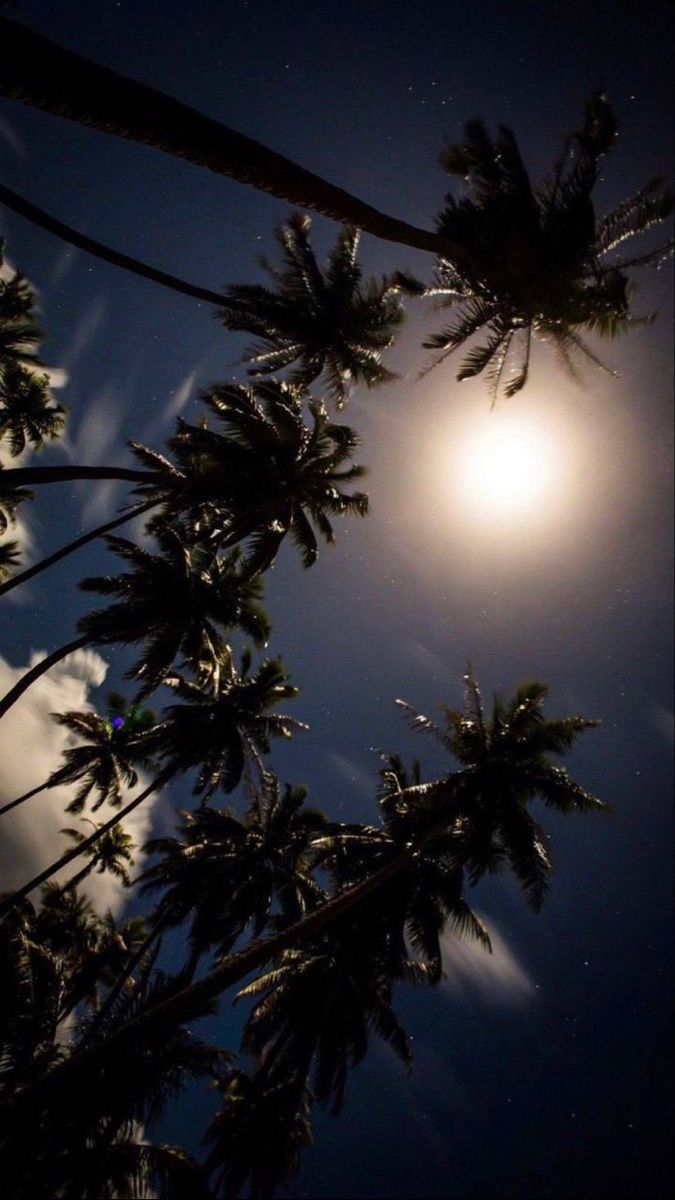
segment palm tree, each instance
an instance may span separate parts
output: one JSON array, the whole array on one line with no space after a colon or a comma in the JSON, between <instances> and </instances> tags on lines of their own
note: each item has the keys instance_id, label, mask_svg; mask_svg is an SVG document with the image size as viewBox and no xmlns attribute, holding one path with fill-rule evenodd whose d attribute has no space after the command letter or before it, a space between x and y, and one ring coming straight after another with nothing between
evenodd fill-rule
<instances>
[{"instance_id":1,"label":"palm tree","mask_svg":"<svg viewBox=\"0 0 675 1200\"><path fill-rule=\"evenodd\" d=\"M214 548L191 543L184 528L163 526L156 534L161 553L156 555L122 538L108 538L110 546L133 567L131 572L116 576L84 578L79 586L86 590L121 597L118 603L83 616L78 623L79 637L53 652L26 672L0 702L0 717L12 706L35 680L73 651L91 645L146 643L138 660L127 674L141 682L138 700L144 698L164 680L178 655L197 669L215 669L225 644L216 626L239 627L259 645L265 641L269 632L269 621L259 601L262 590L260 581L237 572L238 552L219 558Z\"/></svg>"},{"instance_id":2,"label":"palm tree","mask_svg":"<svg viewBox=\"0 0 675 1200\"><path fill-rule=\"evenodd\" d=\"M88 846L89 862L64 885L64 890L74 890L95 870L100 874L109 873L122 882L123 886L130 887L131 879L125 863L133 864L133 855L134 843L132 837L118 824L104 832L93 845ZM78 848L83 847L89 836L75 828L65 828L60 831L66 834ZM82 818L96 831L102 827L86 818Z\"/></svg>"},{"instance_id":3,"label":"palm tree","mask_svg":"<svg viewBox=\"0 0 675 1200\"><path fill-rule=\"evenodd\" d=\"M550 176L533 188L512 131L502 126L493 141L480 120L467 123L463 144L450 146L441 159L448 173L464 178L469 194L458 201L450 196L437 221L440 236L463 246L466 253L461 265L441 255L435 285L427 290L401 275L397 281L413 293L439 297L438 304L458 310L456 320L423 344L440 352L431 365L437 365L479 331L486 331L488 340L469 351L456 374L459 381L486 372L494 401L503 380L505 396L515 395L527 382L532 336L551 343L564 365L573 372L575 354L602 365L581 336L585 331L612 338L640 322L630 316L627 269L659 260L673 248L673 241L640 254L604 260L619 244L665 220L673 212L673 193L657 178L609 214L597 220L592 198L602 159L617 143L617 119L604 94L589 98L582 127L567 138L563 153Z\"/></svg>"},{"instance_id":4,"label":"palm tree","mask_svg":"<svg viewBox=\"0 0 675 1200\"><path fill-rule=\"evenodd\" d=\"M274 737L290 738L294 732L308 728L304 723L290 716L272 711L280 702L298 695L298 689L290 683L280 659L263 660L255 674L251 673L251 657L248 651L242 653L240 667L236 666L232 653L228 650L217 671L203 681L191 681L180 675L165 680L166 685L172 688L180 702L165 709L160 727L162 738L160 756L172 772L197 771L193 792L205 805L218 788L230 793L238 785L248 765L260 768L261 756L270 752L270 740Z\"/></svg>"},{"instance_id":5,"label":"palm tree","mask_svg":"<svg viewBox=\"0 0 675 1200\"><path fill-rule=\"evenodd\" d=\"M181 987L141 1013L109 1039L104 1052L94 1047L55 1069L31 1088L26 1088L17 1110L40 1097L47 1098L92 1071L110 1055L123 1056L127 1045L136 1045L146 1029L155 1035L192 1016L224 991L290 949L307 953L306 976L309 981L314 972L309 951L349 913L355 920L368 900L406 870L422 852L431 853L435 844L446 845L450 833L457 844L456 865L477 877L495 861L494 845L506 857L535 907L542 892L540 870L530 864L540 858L540 832L533 830L525 805L537 796L563 813L595 811L606 806L571 780L566 771L551 762L550 755L564 756L581 733L597 723L578 716L546 721L540 710L547 690L540 683L523 686L509 704L499 700L490 719L485 717L475 680L469 671L464 710L446 709L448 733L438 732L429 720L410 712L416 727L448 739L444 744L459 758L461 770L432 783L414 784L399 792L396 787L386 788L388 808L400 832L406 826L410 834L403 849L388 848L381 864L357 884L340 891L300 920L222 960L205 977ZM373 980L373 1009L385 1014L388 993ZM336 1069L331 1086L334 1099L339 1097L343 1071ZM484 836L485 813L493 825L493 840ZM289 969L278 980L291 982ZM384 965L389 976L392 960L389 956ZM479 834L471 840L472 822Z\"/></svg>"},{"instance_id":6,"label":"palm tree","mask_svg":"<svg viewBox=\"0 0 675 1200\"><path fill-rule=\"evenodd\" d=\"M0 583L5 580L9 580L11 569L18 565L20 553L18 541L14 540L0 544Z\"/></svg>"},{"instance_id":7,"label":"palm tree","mask_svg":"<svg viewBox=\"0 0 675 1200\"><path fill-rule=\"evenodd\" d=\"M229 649L218 669L201 682L193 682L179 676L164 681L184 702L168 707L157 729L161 739L157 754L166 763L155 779L125 806L87 837L11 895L0 901L0 916L33 890L82 854L87 852L152 794L160 790L178 773L197 771L194 793L206 803L216 790L232 791L240 781L248 761L259 768L262 754L269 753L271 739L275 737L289 738L298 730L308 727L290 716L272 711L282 700L296 696L299 690L291 685L280 660L264 660L255 674L250 674L251 658L247 651L242 656L240 671Z\"/></svg>"},{"instance_id":8,"label":"palm tree","mask_svg":"<svg viewBox=\"0 0 675 1200\"><path fill-rule=\"evenodd\" d=\"M249 553L242 568L248 575L268 568L288 532L299 548L304 567L312 566L318 555L317 533L330 544L334 539L330 516L352 513L366 515L369 501L363 493L347 493L343 486L364 475L363 467L347 465L359 442L356 434L348 427L330 421L322 405L310 399L304 389L284 382L272 380L244 386L236 384L215 386L202 393L202 399L225 432L181 422L169 445L184 482L173 485L178 504L196 520L206 520L212 538L224 546L249 540ZM144 462L155 467L155 477L166 476L167 469L154 453L137 447ZM139 487L139 493L153 497L153 484ZM171 516L171 496L165 489L165 510ZM304 423L303 402L309 404L310 424Z\"/></svg>"},{"instance_id":9,"label":"palm tree","mask_svg":"<svg viewBox=\"0 0 675 1200\"><path fill-rule=\"evenodd\" d=\"M357 259L359 232L351 226L343 229L322 273L309 240L310 217L296 213L276 232L282 251L281 267L265 266L275 286L273 290L257 285L235 285L228 287L226 302L220 314L227 329L252 333L260 340L244 354L251 375L268 375L297 364L289 378L294 383L307 387L322 375L338 409L345 404L352 384L363 382L369 387L395 378L381 363L381 353L393 344L395 328L404 318L399 289L389 281L369 279L364 287Z\"/></svg>"},{"instance_id":10,"label":"palm tree","mask_svg":"<svg viewBox=\"0 0 675 1200\"><path fill-rule=\"evenodd\" d=\"M10 454L15 457L23 453L28 444L34 450L40 450L46 441L57 438L63 430L65 409L60 405L51 403L52 399L49 389L49 376L39 375L14 362L10 362L0 374L0 440L8 437Z\"/></svg>"},{"instance_id":11,"label":"palm tree","mask_svg":"<svg viewBox=\"0 0 675 1200\"><path fill-rule=\"evenodd\" d=\"M208 1191L196 1163L174 1147L152 1147L139 1136L140 1127L160 1116L168 1100L179 1093L192 1079L217 1078L229 1056L179 1027L157 1039L145 1038L136 1044L125 1061L110 1059L102 1073L87 1079L85 1090L68 1101L45 1106L39 1100L32 1107L28 1124L24 1124L17 1110L3 1128L0 1162L3 1175L3 1191L12 1200L29 1195L81 1196L86 1200L146 1193L135 1189L153 1181L206 1198ZM118 1030L148 1005L175 989L174 983L159 975L131 996L121 997L104 1033L98 1036L97 1045L105 1045L109 1030ZM10 1094L32 1076L46 1079L42 1061L28 1060L23 1046L30 1046L27 1031L22 1028L12 1047L11 1072L8 1082ZM55 1025L47 1027L51 1059L59 1056L68 1062L68 1052L55 1046ZM40 1137L36 1143L33 1131L39 1124Z\"/></svg>"},{"instance_id":12,"label":"palm tree","mask_svg":"<svg viewBox=\"0 0 675 1200\"><path fill-rule=\"evenodd\" d=\"M490 716L486 715L477 683L469 667L465 680L465 701L462 710L441 706L445 722L444 729L399 700L415 729L432 734L458 762L461 770L441 781L400 792L393 788L387 801L401 831L414 836L421 820L427 824L450 803L456 806L459 818L453 828L453 861L466 870L473 884L486 873L510 866L529 904L539 910L548 888L552 865L545 833L527 809L535 798L565 814L607 809L606 805L572 781L565 769L551 759L568 753L581 732L597 726L598 722L577 716L548 720L542 715L542 705L549 691L546 686L536 681L521 684L508 702L496 694Z\"/></svg>"},{"instance_id":13,"label":"palm tree","mask_svg":"<svg viewBox=\"0 0 675 1200\"><path fill-rule=\"evenodd\" d=\"M43 332L36 320L34 312L35 300L33 289L23 275L18 272L9 273L4 264L4 241L0 238L0 383L4 383L5 373L9 370L28 367L32 368L41 363L36 350L43 337Z\"/></svg>"},{"instance_id":14,"label":"palm tree","mask_svg":"<svg viewBox=\"0 0 675 1200\"><path fill-rule=\"evenodd\" d=\"M73 711L61 714L52 714L54 720L82 740L83 744L69 747L61 754L65 764L54 771L46 781L0 808L0 815L13 809L44 790L80 781L81 786L75 798L67 807L66 811L80 813L93 791L98 794L92 806L93 812L105 802L119 808L123 787L134 787L138 779L137 767L151 768L154 718L151 711L129 703L117 693L110 693L106 718L92 712Z\"/></svg>"},{"instance_id":15,"label":"palm tree","mask_svg":"<svg viewBox=\"0 0 675 1200\"><path fill-rule=\"evenodd\" d=\"M242 822L227 810L203 807L192 813L183 813L178 837L154 839L145 846L146 853L162 855L161 859L140 876L143 893L164 892L154 914L155 927L173 927L193 916L189 936L192 952L185 975L192 979L200 957L210 946L217 945L219 956L227 953L246 930L258 938L269 921L276 901L275 922L293 923L326 897L310 873L313 840L327 828L324 816L316 810L304 808L306 789L287 787L282 791L275 776L265 772L257 788L252 788L252 800Z\"/></svg>"},{"instance_id":16,"label":"palm tree","mask_svg":"<svg viewBox=\"0 0 675 1200\"><path fill-rule=\"evenodd\" d=\"M4 50L0 74L0 93L9 97L92 127L152 146L223 175L271 193L294 204L310 208L382 238L438 254L449 249L434 231L422 230L387 215L264 146L152 88L129 79L85 59L16 22L0 17L0 29Z\"/></svg>"},{"instance_id":17,"label":"palm tree","mask_svg":"<svg viewBox=\"0 0 675 1200\"><path fill-rule=\"evenodd\" d=\"M312 1144L311 1110L313 1099L311 1091L297 1074L283 1078L272 1077L263 1066L252 1076L239 1069L232 1069L220 1080L221 1108L209 1126L207 1138L213 1145L207 1165L220 1195L229 1200L239 1195L248 1182L250 1196L256 1200L270 1200L279 1185L288 1185L299 1170L301 1150Z\"/></svg>"}]
</instances>

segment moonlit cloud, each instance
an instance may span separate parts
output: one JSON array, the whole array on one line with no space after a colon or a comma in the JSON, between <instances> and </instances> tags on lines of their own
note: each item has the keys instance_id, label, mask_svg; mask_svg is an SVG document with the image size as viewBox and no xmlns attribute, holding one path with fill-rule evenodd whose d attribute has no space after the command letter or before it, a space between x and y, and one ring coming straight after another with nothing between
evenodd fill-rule
<instances>
[{"instance_id":1,"label":"moonlit cloud","mask_svg":"<svg viewBox=\"0 0 675 1200\"><path fill-rule=\"evenodd\" d=\"M71 339L62 357L63 364L72 374L83 354L91 344L99 331L104 319L106 308L105 300L100 296L90 304L76 326Z\"/></svg>"},{"instance_id":2,"label":"moonlit cloud","mask_svg":"<svg viewBox=\"0 0 675 1200\"><path fill-rule=\"evenodd\" d=\"M667 707L656 702L652 702L650 714L652 722L657 731L661 734L665 741L672 745L675 740L675 713Z\"/></svg>"},{"instance_id":3,"label":"moonlit cloud","mask_svg":"<svg viewBox=\"0 0 675 1200\"><path fill-rule=\"evenodd\" d=\"M18 157L25 159L29 157L26 147L22 139L16 131L13 125L5 117L0 117L0 137L5 141Z\"/></svg>"},{"instance_id":4,"label":"moonlit cloud","mask_svg":"<svg viewBox=\"0 0 675 1200\"><path fill-rule=\"evenodd\" d=\"M4 717L0 725L0 800L5 804L40 783L58 766L61 752L74 742L71 734L52 720L49 713L91 708L90 691L104 682L108 666L95 651L78 650L36 682ZM66 850L69 845L59 831L65 826L77 826L78 819L64 810L74 795L73 787L56 787L36 796L0 819L0 870L2 891L19 886ZM119 912L126 900L126 890L111 877L94 872L81 887L102 914L108 907ZM150 797L124 824L138 847L147 837L155 799ZM44 656L42 652L33 652L29 664L13 667L0 657L0 694L4 694L30 666ZM74 873L72 865L56 878L62 884ZM101 821L112 814L106 807L93 816ZM139 789L147 781L139 779Z\"/></svg>"},{"instance_id":5,"label":"moonlit cloud","mask_svg":"<svg viewBox=\"0 0 675 1200\"><path fill-rule=\"evenodd\" d=\"M475 941L461 940L449 931L444 934L442 944L444 968L447 976L442 983L443 989L455 999L462 1001L478 1001L486 1004L519 1005L532 1001L536 994L534 982L493 924L488 924L492 947L491 954Z\"/></svg>"},{"instance_id":6,"label":"moonlit cloud","mask_svg":"<svg viewBox=\"0 0 675 1200\"><path fill-rule=\"evenodd\" d=\"M374 781L372 776L363 770L352 760L336 752L330 752L327 757L341 777L349 782L353 789L362 794L372 797L374 790Z\"/></svg>"}]
</instances>

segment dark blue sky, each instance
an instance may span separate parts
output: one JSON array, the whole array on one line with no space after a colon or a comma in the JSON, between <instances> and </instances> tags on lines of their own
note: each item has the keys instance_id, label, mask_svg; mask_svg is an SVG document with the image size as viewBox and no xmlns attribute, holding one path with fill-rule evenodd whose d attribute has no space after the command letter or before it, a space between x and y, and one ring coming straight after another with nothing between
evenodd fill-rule
<instances>
[{"instance_id":1,"label":"dark blue sky","mask_svg":"<svg viewBox=\"0 0 675 1200\"><path fill-rule=\"evenodd\" d=\"M637 307L661 312L657 323L603 349L621 379L588 371L580 387L563 377L546 348L538 349L529 390L512 402L534 426L550 418L573 481L536 515L506 524L473 523L436 467L445 445L450 473L454 446L489 407L481 384L456 385L451 362L418 382L421 335L440 319L416 307L390 359L402 380L353 400L346 417L361 432L373 512L369 520L338 528L338 543L307 576L285 551L268 587L274 642L303 691L294 709L312 729L274 758L282 775L311 784L311 801L340 819L372 817L377 748L420 754L430 773L445 766L434 750L408 733L393 703L400 696L428 713L438 700L459 701L464 663L470 658L486 694L535 675L551 685L550 712L579 711L604 722L577 750L570 766L580 781L613 805L613 816L572 820L544 816L558 870L544 912L533 917L511 885L500 880L479 888L474 901L504 939L504 978L401 996L401 1010L415 1038L417 1066L410 1081L378 1049L353 1076L340 1122L318 1120L316 1145L289 1193L294 1197L622 1197L664 1195L669 1116L665 1081L671 985L672 523L672 302L670 270L642 272ZM325 3L321 0L53 3L22 0L20 19L80 52L153 84L287 155L388 212L429 228L448 188L437 153L474 116L512 126L535 177L552 161L591 89L605 87L620 116L621 139L598 188L599 205L610 207L658 173L672 175L671 3L565 2ZM241 342L220 330L209 309L72 251L7 212L1 215L10 256L40 288L48 362L68 367L69 451L72 461L123 462L128 436L159 445L186 390L236 375ZM0 178L55 215L125 252L211 288L258 278L257 255L272 250L272 229L289 211L283 203L159 154L3 101L0 116ZM108 561L100 548L52 572L3 618L1 652L18 665L33 647L52 648L69 638L84 603L73 584ZM79 487L42 495L29 520L41 552L113 511L125 493ZM420 253L363 238L362 260L376 274L405 266L429 276L432 264ZM170 1135L194 1139L197 1123L182 1108ZM329 246L335 227L316 217L318 246ZM226 999L221 1036L228 1041L230 1016ZM64 449L54 448L43 461L63 461Z\"/></svg>"}]
</instances>

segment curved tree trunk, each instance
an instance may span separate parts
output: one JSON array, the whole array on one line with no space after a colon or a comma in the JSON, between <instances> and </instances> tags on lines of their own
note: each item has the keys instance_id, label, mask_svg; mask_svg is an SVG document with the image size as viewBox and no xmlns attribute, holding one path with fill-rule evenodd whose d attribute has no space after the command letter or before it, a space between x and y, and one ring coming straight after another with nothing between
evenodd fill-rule
<instances>
[{"instance_id":1,"label":"curved tree trunk","mask_svg":"<svg viewBox=\"0 0 675 1200\"><path fill-rule=\"evenodd\" d=\"M226 303L226 298L218 293L194 285L117 251L83 234L55 218L10 189L0 183L0 201L24 218L54 234L63 240L105 261L178 292L220 307Z\"/></svg>"},{"instance_id":2,"label":"curved tree trunk","mask_svg":"<svg viewBox=\"0 0 675 1200\"><path fill-rule=\"evenodd\" d=\"M2 481L12 486L32 487L52 483L82 480L119 480L138 483L157 482L157 476L150 472L136 469L119 467L63 465L50 467L36 466L21 468L8 468L3 470Z\"/></svg>"},{"instance_id":3,"label":"curved tree trunk","mask_svg":"<svg viewBox=\"0 0 675 1200\"><path fill-rule=\"evenodd\" d=\"M16 903L82 854L87 852L108 832L139 806L148 796L164 785L174 772L174 768L166 767L147 788L82 842L72 848L13 894L4 898L0 903L0 917L10 910ZM72 880L65 886L72 886Z\"/></svg>"},{"instance_id":4,"label":"curved tree trunk","mask_svg":"<svg viewBox=\"0 0 675 1200\"><path fill-rule=\"evenodd\" d=\"M13 576L0 586L0 597L22 583L27 581L89 542L106 534L137 516L157 506L159 501L152 500L127 511L120 516L92 530L19 573ZM0 815L4 810L0 808Z\"/></svg>"},{"instance_id":5,"label":"curved tree trunk","mask_svg":"<svg viewBox=\"0 0 675 1200\"><path fill-rule=\"evenodd\" d=\"M77 650L90 644L90 639L84 635L59 648L30 668L0 700L0 719L7 712L27 689L39 678L55 665Z\"/></svg>"},{"instance_id":6,"label":"curved tree trunk","mask_svg":"<svg viewBox=\"0 0 675 1200\"><path fill-rule=\"evenodd\" d=\"M174 1028L200 1011L205 1004L261 967L284 949L306 943L402 872L426 844L447 832L454 814L450 811L442 820L436 823L365 880L340 894L289 927L226 958L202 979L188 985L167 999L147 1009L101 1044L77 1050L71 1058L16 1094L9 1100L0 1102L0 1110L11 1107L18 1113L22 1106L61 1093L71 1085L69 1077L81 1069L95 1073L97 1062L111 1054L123 1053L128 1041L137 1042L146 1028ZM0 915L7 905L1 904Z\"/></svg>"},{"instance_id":7,"label":"curved tree trunk","mask_svg":"<svg viewBox=\"0 0 675 1200\"><path fill-rule=\"evenodd\" d=\"M149 86L137 82L79 56L14 21L0 17L0 39L4 48L0 62L0 94L85 125L151 146L294 203L357 227L383 239L458 260L462 249L446 244L438 235L389 216L261 144Z\"/></svg>"}]
</instances>

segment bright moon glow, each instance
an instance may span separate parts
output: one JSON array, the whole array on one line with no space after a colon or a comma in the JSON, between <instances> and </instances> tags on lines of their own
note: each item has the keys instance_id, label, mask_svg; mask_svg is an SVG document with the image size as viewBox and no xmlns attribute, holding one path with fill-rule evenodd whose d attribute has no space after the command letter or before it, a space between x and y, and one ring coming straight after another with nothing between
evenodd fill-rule
<instances>
[{"instance_id":1,"label":"bright moon glow","mask_svg":"<svg viewBox=\"0 0 675 1200\"><path fill-rule=\"evenodd\" d=\"M550 528L558 522L571 501L571 422L559 420L541 406L524 411L524 406L519 410L504 407L491 412L465 411L450 431L443 448L439 438L434 449L435 468L433 473L439 481L441 477L454 516L473 527L483 526L486 531L507 528L511 532Z\"/></svg>"},{"instance_id":2,"label":"bright moon glow","mask_svg":"<svg viewBox=\"0 0 675 1200\"><path fill-rule=\"evenodd\" d=\"M466 459L460 472L466 497L469 503L493 514L501 513L505 515L526 512L545 499L554 481L556 463L551 461L551 448L545 444L540 433L528 431L522 428L497 427L484 429L466 447Z\"/></svg>"}]
</instances>

